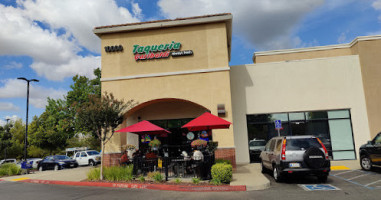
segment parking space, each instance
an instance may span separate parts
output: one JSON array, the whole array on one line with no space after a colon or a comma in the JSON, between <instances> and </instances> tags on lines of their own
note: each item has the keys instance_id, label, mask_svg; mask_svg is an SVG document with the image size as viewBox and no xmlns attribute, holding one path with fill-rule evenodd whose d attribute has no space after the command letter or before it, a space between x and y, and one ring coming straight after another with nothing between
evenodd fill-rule
<instances>
[{"instance_id":1,"label":"parking space","mask_svg":"<svg viewBox=\"0 0 381 200\"><path fill-rule=\"evenodd\" d=\"M355 191L360 192L360 191L364 192L372 190L381 190L381 170L372 171L354 170L342 170L340 171L331 171L330 175L326 183L319 182L316 177L312 176L299 176L289 177L286 181L279 183L275 182L273 177L269 174L265 174L266 178L270 179L271 188L275 189L280 191L285 190L304 191L313 192L333 191L334 190L346 192L351 192L351 193Z\"/></svg>"},{"instance_id":2,"label":"parking space","mask_svg":"<svg viewBox=\"0 0 381 200\"><path fill-rule=\"evenodd\" d=\"M381 170L377 170L371 171L355 170L335 171L331 172L331 176L336 178L337 179L343 180L350 183L369 189L373 190L376 189L381 189Z\"/></svg>"}]
</instances>

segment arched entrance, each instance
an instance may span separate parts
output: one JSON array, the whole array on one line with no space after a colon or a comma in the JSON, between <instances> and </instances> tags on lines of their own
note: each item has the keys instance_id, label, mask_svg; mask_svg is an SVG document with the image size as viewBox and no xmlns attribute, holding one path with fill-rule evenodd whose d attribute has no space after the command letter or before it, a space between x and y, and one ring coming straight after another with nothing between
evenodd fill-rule
<instances>
[{"instance_id":1,"label":"arched entrance","mask_svg":"<svg viewBox=\"0 0 381 200\"><path fill-rule=\"evenodd\" d=\"M210 112L207 108L193 102L181 99L169 98L157 99L145 102L138 105L133 108L125 114L125 121L124 125L127 126L131 125L143 120L149 121L157 125L170 131L172 133L165 137L159 138L163 145L168 146L170 154L175 154L175 151L189 150L190 146L189 144L191 141L187 136L188 131L181 128L184 124L206 112ZM144 147L145 143L142 143L142 138L136 134L128 133L126 136L126 144L132 144L138 147Z\"/></svg>"}]
</instances>

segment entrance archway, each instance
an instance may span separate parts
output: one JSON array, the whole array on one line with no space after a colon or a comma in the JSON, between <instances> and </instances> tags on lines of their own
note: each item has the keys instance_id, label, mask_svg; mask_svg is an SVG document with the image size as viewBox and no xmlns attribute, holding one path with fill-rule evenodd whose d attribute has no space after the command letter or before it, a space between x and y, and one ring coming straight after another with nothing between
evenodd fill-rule
<instances>
[{"instance_id":1,"label":"entrance archway","mask_svg":"<svg viewBox=\"0 0 381 200\"><path fill-rule=\"evenodd\" d=\"M206 108L196 103L187 100L172 98L167 98L163 99L157 99L145 102L138 105L133 108L126 113L125 116L124 126L128 126L136 123L140 121L145 120L149 121L155 124L172 132L167 138L161 138L160 140L165 144L172 148L182 149L181 145L185 146L189 142L186 137L187 130L181 129L181 125L182 126L191 120L199 116L205 112L211 112ZM132 144L138 147L142 145L141 138L136 134L128 133L125 140L127 144Z\"/></svg>"}]
</instances>

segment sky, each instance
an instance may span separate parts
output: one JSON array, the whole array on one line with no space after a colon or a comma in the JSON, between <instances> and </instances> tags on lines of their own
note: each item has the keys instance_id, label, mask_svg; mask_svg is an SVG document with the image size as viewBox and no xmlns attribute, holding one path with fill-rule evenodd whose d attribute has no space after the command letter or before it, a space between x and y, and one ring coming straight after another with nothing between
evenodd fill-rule
<instances>
[{"instance_id":1,"label":"sky","mask_svg":"<svg viewBox=\"0 0 381 200\"><path fill-rule=\"evenodd\" d=\"M20 118L25 122L26 116L26 93L27 83L16 78L38 79L39 82L30 82L29 113L29 122L44 111L48 97L53 99L64 98L72 83L72 77L78 74L93 78L93 70L101 66L100 50L101 52L100 39L92 33L93 28L99 26L184 17L221 13L232 13L233 19L232 56L229 65L251 64L253 53L257 51L298 48L348 43L359 36L376 35L381 34L381 0L238 0L67 0L63 1L51 0L0 0L0 125L4 125L7 118L13 120Z\"/></svg>"}]
</instances>

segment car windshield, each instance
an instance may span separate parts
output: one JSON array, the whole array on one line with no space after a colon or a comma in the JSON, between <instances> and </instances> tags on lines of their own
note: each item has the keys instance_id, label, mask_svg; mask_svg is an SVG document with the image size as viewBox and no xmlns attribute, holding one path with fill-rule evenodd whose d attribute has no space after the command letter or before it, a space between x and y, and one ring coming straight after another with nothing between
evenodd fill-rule
<instances>
[{"instance_id":1,"label":"car windshield","mask_svg":"<svg viewBox=\"0 0 381 200\"><path fill-rule=\"evenodd\" d=\"M321 146L319 142L318 142L316 138L295 138L291 139L287 139L286 144L286 150L305 150L311 147L314 147L321 148Z\"/></svg>"},{"instance_id":2,"label":"car windshield","mask_svg":"<svg viewBox=\"0 0 381 200\"><path fill-rule=\"evenodd\" d=\"M59 156L55 156L56 161L57 160L61 160L70 159L68 156L64 155L57 155Z\"/></svg>"},{"instance_id":3,"label":"car windshield","mask_svg":"<svg viewBox=\"0 0 381 200\"><path fill-rule=\"evenodd\" d=\"M90 155L99 155L100 153L96 151L87 151L87 154Z\"/></svg>"},{"instance_id":4,"label":"car windshield","mask_svg":"<svg viewBox=\"0 0 381 200\"><path fill-rule=\"evenodd\" d=\"M249 145L252 146L265 146L266 144L266 142L264 141L252 141L252 143L251 141Z\"/></svg>"}]
</instances>

